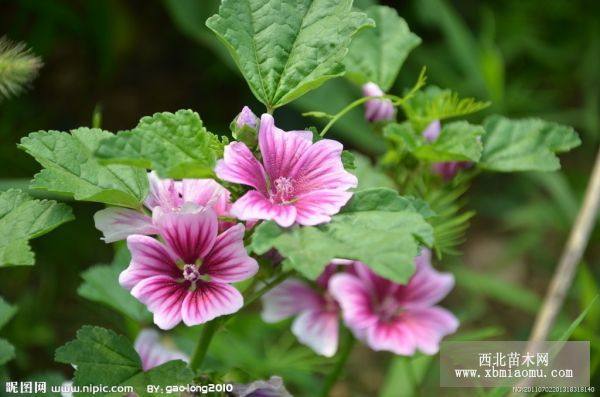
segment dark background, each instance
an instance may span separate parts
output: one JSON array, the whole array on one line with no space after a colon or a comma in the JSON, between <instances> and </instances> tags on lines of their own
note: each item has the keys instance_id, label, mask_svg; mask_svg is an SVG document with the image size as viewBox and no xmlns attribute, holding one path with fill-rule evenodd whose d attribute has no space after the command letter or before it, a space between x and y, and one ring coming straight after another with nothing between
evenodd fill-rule
<instances>
[{"instance_id":1,"label":"dark background","mask_svg":"<svg viewBox=\"0 0 600 397\"><path fill-rule=\"evenodd\" d=\"M482 175L469 192L467 208L478 210L461 257L443 259L440 266L455 270L459 284L447 303L462 318L465 332L480 332L486 338L525 340L581 200L600 139L600 2L590 0L422 1L385 1L396 8L423 42L409 57L398 78L396 93L413 83L422 65L428 65L429 83L456 90L462 95L493 101L493 106L473 120L497 111L511 117L539 117L575 126L584 144L561 158L563 171L550 174ZM55 0L0 0L0 36L27 43L45 64L28 92L0 103L0 189L24 187L40 166L16 147L21 137L36 130L65 130L91 124L94 108L101 112L103 129L114 131L132 128L143 115L186 108L196 110L212 132L227 134L229 122L246 103L258 113L262 111L226 54L202 22L217 9L215 0L126 1L110 0L63 1ZM104 325L125 333L122 317L108 309L79 297L76 291L81 282L79 273L93 264L110 261L114 250L99 240L100 234L93 227L92 214L102 206L90 203L71 203L77 219L33 243L38 263L33 267L0 269L0 295L20 308L18 314L1 333L17 347L17 359L8 364L10 372L16 380L41 371L58 370L70 376L69 368L53 363L53 352L85 324ZM596 230L555 332L560 333L589 303L598 292L599 236ZM349 366L358 376L336 388L337 396L369 394L384 382L386 355L373 356L360 349ZM300 117L301 110L321 110L318 98L312 96L277 111L278 125L297 129L315 122ZM354 149L373 155L382 147L366 138L367 131L340 123L334 134ZM594 308L572 337L592 341L592 373L598 366L600 309ZM357 1L359 7L373 2ZM356 88L345 87L357 96Z\"/></svg>"}]
</instances>

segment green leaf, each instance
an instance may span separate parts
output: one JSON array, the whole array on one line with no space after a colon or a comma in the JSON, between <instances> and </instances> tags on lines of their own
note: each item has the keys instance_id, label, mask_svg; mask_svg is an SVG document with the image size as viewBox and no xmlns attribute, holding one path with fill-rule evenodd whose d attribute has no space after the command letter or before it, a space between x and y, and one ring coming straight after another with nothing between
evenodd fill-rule
<instances>
[{"instance_id":1,"label":"green leaf","mask_svg":"<svg viewBox=\"0 0 600 397\"><path fill-rule=\"evenodd\" d=\"M419 396L419 392L422 388L422 383L433 361L433 357L419 354L411 357L394 356L390 362L387 372L379 397L391 397L404 396L402 397Z\"/></svg>"},{"instance_id":2,"label":"green leaf","mask_svg":"<svg viewBox=\"0 0 600 397\"><path fill-rule=\"evenodd\" d=\"M0 329L2 329L10 320L15 314L17 310L15 306L8 304L1 296L0 299Z\"/></svg>"},{"instance_id":3,"label":"green leaf","mask_svg":"<svg viewBox=\"0 0 600 397\"><path fill-rule=\"evenodd\" d=\"M101 384L114 386L123 385L133 386L137 394L141 396L161 395L147 392L146 385L160 386L193 384L193 374L183 361L178 360L169 362L145 372L142 370L140 357L126 337L117 334L110 330L99 327L83 326L77 333L77 338L56 350L55 360L61 363L70 364L76 367L74 384L79 386L92 384L93 385ZM85 396L92 394L80 393L79 395Z\"/></svg>"},{"instance_id":4,"label":"green leaf","mask_svg":"<svg viewBox=\"0 0 600 397\"><path fill-rule=\"evenodd\" d=\"M97 265L90 268L81 274L84 282L77 290L79 295L89 300L103 304L125 315L138 322L149 322L150 316L145 306L137 300L125 289L118 282L119 274L129 265L130 255L127 249L123 247L118 252L111 265Z\"/></svg>"},{"instance_id":5,"label":"green leaf","mask_svg":"<svg viewBox=\"0 0 600 397\"><path fill-rule=\"evenodd\" d=\"M319 276L326 265L334 258L342 258L358 260L365 263L381 276L400 283L405 283L414 272L414 257L418 254L419 244L433 245L433 231L422 215L428 213L426 206L419 200L398 196L396 192L390 189L367 189L356 193L346 207L327 224L316 227L300 227L283 229L272 222L266 222L257 227L253 236L252 249L259 254L263 254L274 247L286 258L285 265L295 269L312 280Z\"/></svg>"},{"instance_id":6,"label":"green leaf","mask_svg":"<svg viewBox=\"0 0 600 397\"><path fill-rule=\"evenodd\" d=\"M15 357L15 351L14 346L12 346L9 342L4 339L0 338L0 366L11 360Z\"/></svg>"},{"instance_id":7,"label":"green leaf","mask_svg":"<svg viewBox=\"0 0 600 397\"><path fill-rule=\"evenodd\" d=\"M527 119L513 120L495 115L489 117L484 121L483 150L480 167L487 170L504 172L523 171L552 171L560 169L560 163L556 153L565 152L580 145L581 141L573 128L555 123L533 118Z\"/></svg>"},{"instance_id":8,"label":"green leaf","mask_svg":"<svg viewBox=\"0 0 600 397\"><path fill-rule=\"evenodd\" d=\"M429 142L413 130L410 124L406 123L399 124L393 123L385 127L384 135L389 139L395 142L402 143L404 148L417 158L431 162L466 161L477 162L481 156L482 148L480 137L484 134L484 130L481 126L473 125L464 121L459 121L444 124L438 138L433 142Z\"/></svg>"},{"instance_id":9,"label":"green leaf","mask_svg":"<svg viewBox=\"0 0 600 397\"><path fill-rule=\"evenodd\" d=\"M318 87L329 79L342 75L344 71L342 61L347 52L351 37L359 30L368 26L373 26L373 22L364 13L352 11L352 0L223 0L218 13L207 20L206 25L213 30L229 51L249 85L254 95L270 109L279 107Z\"/></svg>"},{"instance_id":10,"label":"green leaf","mask_svg":"<svg viewBox=\"0 0 600 397\"><path fill-rule=\"evenodd\" d=\"M407 117L415 127L419 131L426 127L432 120L442 120L455 117L463 116L477 112L488 107L491 103L478 101L473 98L460 98L457 93L446 89L441 89L435 86L430 86L425 89L417 92L407 101L402 104L403 109Z\"/></svg>"},{"instance_id":11,"label":"green leaf","mask_svg":"<svg viewBox=\"0 0 600 397\"><path fill-rule=\"evenodd\" d=\"M139 123L133 130L120 132L102 142L96 154L106 162L130 165L138 167L155 169L163 177L178 178L200 178L213 176L213 170L217 159L221 157L224 145L217 136L207 131L197 113L190 110L180 110L175 113L165 112L142 118Z\"/></svg>"},{"instance_id":12,"label":"green leaf","mask_svg":"<svg viewBox=\"0 0 600 397\"><path fill-rule=\"evenodd\" d=\"M93 155L100 145L101 141L113 136L110 132L97 129L79 128L68 133L55 131L42 131L32 133L22 139L19 147L35 158L45 168L35 176L31 187L69 195L78 200L91 201L133 208L138 208L146 196L148 191L147 175L144 171L118 165L102 165Z\"/></svg>"},{"instance_id":13,"label":"green leaf","mask_svg":"<svg viewBox=\"0 0 600 397\"><path fill-rule=\"evenodd\" d=\"M598 299L598 295L596 295L589 304L579 315L560 336L558 339L552 339L563 342L568 341L573 333L582 322L583 321Z\"/></svg>"},{"instance_id":14,"label":"green leaf","mask_svg":"<svg viewBox=\"0 0 600 397\"><path fill-rule=\"evenodd\" d=\"M355 156L352 152L347 150L343 150L341 156L342 162L345 170L354 170L356 167Z\"/></svg>"},{"instance_id":15,"label":"green leaf","mask_svg":"<svg viewBox=\"0 0 600 397\"><path fill-rule=\"evenodd\" d=\"M387 6L374 6L366 10L367 15L374 20L376 25L374 29L367 29L358 33L351 43L349 52L344 61L349 77L360 84L374 82L384 91L388 91L392 86L405 59L412 50L421 43L421 39L410 31L404 19L398 16L397 11Z\"/></svg>"},{"instance_id":16,"label":"green leaf","mask_svg":"<svg viewBox=\"0 0 600 397\"><path fill-rule=\"evenodd\" d=\"M0 193L0 267L8 265L34 265L34 255L28 243L29 240L47 233L62 224L73 219L72 211L67 205L57 203L51 200L37 200L18 190L10 190Z\"/></svg>"}]
</instances>

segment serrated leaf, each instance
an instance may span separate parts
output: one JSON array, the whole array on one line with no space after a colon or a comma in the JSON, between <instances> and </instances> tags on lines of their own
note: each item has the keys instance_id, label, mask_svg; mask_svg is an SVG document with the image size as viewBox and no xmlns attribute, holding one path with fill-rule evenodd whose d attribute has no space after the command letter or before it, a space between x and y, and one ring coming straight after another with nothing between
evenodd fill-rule
<instances>
[{"instance_id":1,"label":"serrated leaf","mask_svg":"<svg viewBox=\"0 0 600 397\"><path fill-rule=\"evenodd\" d=\"M345 73L342 62L353 34L363 28L374 24L364 13L352 11L352 0L223 0L218 13L207 20L206 25L214 31L229 51L249 85L254 95L270 109L279 107L316 88L328 80Z\"/></svg>"},{"instance_id":2,"label":"serrated leaf","mask_svg":"<svg viewBox=\"0 0 600 397\"><path fill-rule=\"evenodd\" d=\"M372 164L369 158L359 153L354 153L356 168L351 171L358 179L358 185L357 190L364 190L364 189L380 187L391 188L395 187L394 181L382 171Z\"/></svg>"},{"instance_id":3,"label":"serrated leaf","mask_svg":"<svg viewBox=\"0 0 600 397\"><path fill-rule=\"evenodd\" d=\"M0 267L10 265L34 265L34 255L29 246L28 241L47 233L62 224L73 219L71 209L66 205L50 200L37 200L18 190L11 189L0 193Z\"/></svg>"},{"instance_id":4,"label":"serrated leaf","mask_svg":"<svg viewBox=\"0 0 600 397\"><path fill-rule=\"evenodd\" d=\"M156 170L160 176L180 179L185 178L200 178L213 176L213 169L218 158L222 156L223 144L217 136L207 131L197 113L190 110L180 110L175 113L163 112L142 118L137 126L129 131L122 131L102 142L96 153L98 157L109 163L123 164Z\"/></svg>"},{"instance_id":5,"label":"serrated leaf","mask_svg":"<svg viewBox=\"0 0 600 397\"><path fill-rule=\"evenodd\" d=\"M421 39L410 31L408 26L404 19L400 17L395 9L385 6L373 6L366 10L367 15L375 21L375 28L362 31L353 38L348 54L344 60L348 77L361 84L374 81L383 91L388 91L392 86L405 59L412 50L421 43Z\"/></svg>"},{"instance_id":6,"label":"serrated leaf","mask_svg":"<svg viewBox=\"0 0 600 397\"><path fill-rule=\"evenodd\" d=\"M122 385L133 386L138 396L146 396L161 395L147 392L146 385L160 386L193 384L193 374L183 361L178 360L169 362L145 372L142 370L140 357L126 337L117 334L110 330L99 327L83 326L77 333L77 338L56 350L55 360L61 363L70 364L76 367L74 384L79 386L101 384L115 386ZM87 393L79 393L83 396L92 395Z\"/></svg>"},{"instance_id":7,"label":"serrated leaf","mask_svg":"<svg viewBox=\"0 0 600 397\"><path fill-rule=\"evenodd\" d=\"M97 265L90 268L81 274L84 282L77 290L79 295L89 300L103 304L125 315L138 322L148 322L151 318L149 313L145 306L137 300L125 289L118 282L119 275L129 264L130 256L128 250L123 247L115 257L112 264L108 265Z\"/></svg>"},{"instance_id":8,"label":"serrated leaf","mask_svg":"<svg viewBox=\"0 0 600 397\"><path fill-rule=\"evenodd\" d=\"M562 153L580 145L581 141L573 128L555 123L533 118L527 119L513 120L497 115L488 117L484 122L483 150L480 167L487 170L504 172L525 171L552 171L560 169L560 163L556 153Z\"/></svg>"},{"instance_id":9,"label":"serrated leaf","mask_svg":"<svg viewBox=\"0 0 600 397\"><path fill-rule=\"evenodd\" d=\"M295 269L312 280L319 276L328 262L335 258L355 259L365 263L381 276L400 283L406 283L414 271L414 258L418 253L419 243L433 245L433 232L431 227L415 207L416 200L403 198L390 189L370 189L357 192L347 206L326 225L315 227L298 227L284 230L272 222L266 222L257 227L253 236L252 248L257 254L262 254L275 247L286 259L284 264Z\"/></svg>"},{"instance_id":10,"label":"serrated leaf","mask_svg":"<svg viewBox=\"0 0 600 397\"><path fill-rule=\"evenodd\" d=\"M409 123L404 123L400 124L394 123L390 124L385 128L384 135L388 138L398 143L402 143L404 148L417 158L431 162L466 161L476 162L480 159L482 150L481 136L485 133L483 127L462 121L444 124L438 138L433 142L429 142L422 137L420 133L415 132Z\"/></svg>"},{"instance_id":11,"label":"serrated leaf","mask_svg":"<svg viewBox=\"0 0 600 397\"><path fill-rule=\"evenodd\" d=\"M491 103L478 101L473 98L460 98L457 93L447 89L441 89L435 86L430 86L425 89L417 92L407 101L402 104L403 109L407 117L416 129L420 131L428 125L432 120L442 120L455 117L463 116L480 111L488 107Z\"/></svg>"},{"instance_id":12,"label":"serrated leaf","mask_svg":"<svg viewBox=\"0 0 600 397\"><path fill-rule=\"evenodd\" d=\"M42 131L32 133L22 139L19 147L35 158L45 168L35 176L31 187L69 195L78 200L98 202L133 208L138 208L148 193L148 185L146 173L141 170L119 165L106 165L100 164L94 155L102 140L114 136L110 132L97 129L79 128L70 133L55 131Z\"/></svg>"}]
</instances>

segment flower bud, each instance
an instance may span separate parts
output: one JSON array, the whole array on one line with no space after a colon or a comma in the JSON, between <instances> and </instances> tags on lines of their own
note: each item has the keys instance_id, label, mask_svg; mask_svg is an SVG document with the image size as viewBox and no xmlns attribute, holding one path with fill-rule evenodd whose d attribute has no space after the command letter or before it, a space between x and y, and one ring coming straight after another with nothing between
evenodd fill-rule
<instances>
[{"instance_id":1,"label":"flower bud","mask_svg":"<svg viewBox=\"0 0 600 397\"><path fill-rule=\"evenodd\" d=\"M235 139L244 143L250 147L256 146L257 142L257 133L258 119L248 106L244 106L242 110L231 124L230 129L231 127L232 134Z\"/></svg>"},{"instance_id":2,"label":"flower bud","mask_svg":"<svg viewBox=\"0 0 600 397\"><path fill-rule=\"evenodd\" d=\"M395 115L395 109L392 103L389 99L381 98L383 99L374 99L368 100L365 104L365 117L369 122L386 121L393 120ZM372 82L370 82L362 86L363 95L367 97L378 96L382 96L385 94L378 85Z\"/></svg>"},{"instance_id":3,"label":"flower bud","mask_svg":"<svg viewBox=\"0 0 600 397\"><path fill-rule=\"evenodd\" d=\"M448 162L439 162L433 163L431 168L433 173L438 175L446 181L452 180L460 170L468 168L473 164L467 161L450 161ZM441 124L439 120L434 120L423 130L422 135L427 141L432 142L437 140L441 132Z\"/></svg>"}]
</instances>

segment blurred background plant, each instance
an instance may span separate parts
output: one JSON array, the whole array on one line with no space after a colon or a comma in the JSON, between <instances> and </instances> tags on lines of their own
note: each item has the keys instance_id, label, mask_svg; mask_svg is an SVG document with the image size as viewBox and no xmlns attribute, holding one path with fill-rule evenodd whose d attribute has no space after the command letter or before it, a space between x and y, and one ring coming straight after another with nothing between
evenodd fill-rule
<instances>
[{"instance_id":1,"label":"blurred background plant","mask_svg":"<svg viewBox=\"0 0 600 397\"><path fill-rule=\"evenodd\" d=\"M578 210L600 138L600 3L582 0L523 1L417 0L402 2L381 2L394 7L423 42L409 55L396 84L396 93L413 84L422 66L427 65L429 82L493 104L473 117L476 121L496 111L512 117L534 116L575 126L584 145L562 158L562 172L501 175L481 175L463 198L467 209L476 211L460 256L444 256L438 266L455 272L457 287L447 302L464 324L454 339L526 339L567 235ZM0 84L0 95L10 97L0 102L0 190L16 187L25 189L39 166L15 146L22 136L39 129L66 130L94 122L114 131L133 127L141 116L188 107L198 111L214 132L225 133L230 120L246 103L261 111L226 52L203 22L217 10L218 0L165 0L158 2L111 0L0 0L0 34L31 47L46 65L31 89L12 97L42 64L21 45L0 41L0 76L7 71L6 62L15 62L20 73ZM1 332L17 349L16 359L8 364L14 378L23 379L52 371L57 378L64 369L53 362L54 349L71 339L81 324L103 325L133 336L135 323L94 302L90 287L104 276L87 270L88 293L82 292L80 272L99 262L111 263L113 253L93 227L92 215L100 205L73 202L76 219L33 245L38 256L37 266L1 269L0 295L19 308L17 313ZM215 367L252 368L255 373L246 375L265 378L284 362L291 391L310 396L321 370L332 364L293 344L286 326L236 321L216 340L212 359ZM424 356L398 358L357 348L350 361L347 378L333 390L335 396L359 396L462 395L465 391L439 390L435 360ZM596 230L553 334L556 339L599 293L600 230ZM309 126L314 120L303 118L300 112L317 109L334 113L360 95L358 88L343 79L336 79L277 113L281 127ZM331 132L349 146L370 156L382 152L384 143L371 135L358 108L337 123ZM592 341L592 384L598 386L600 357L600 305L595 304L572 333L571 339ZM254 338L254 351L230 350L237 338ZM188 340L184 332L174 340L185 348ZM375 1L354 1L357 7L365 8ZM264 348L266 340L278 340L274 347ZM337 96L324 95L335 88Z\"/></svg>"}]
</instances>

